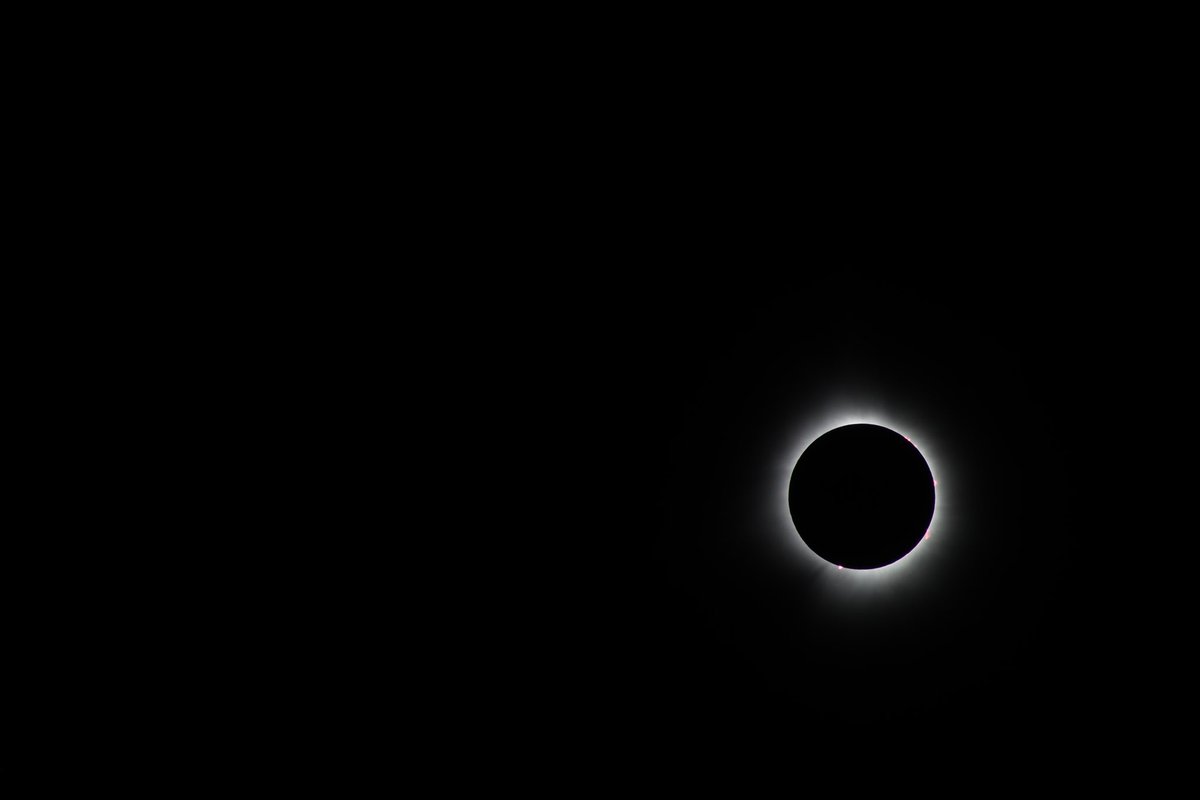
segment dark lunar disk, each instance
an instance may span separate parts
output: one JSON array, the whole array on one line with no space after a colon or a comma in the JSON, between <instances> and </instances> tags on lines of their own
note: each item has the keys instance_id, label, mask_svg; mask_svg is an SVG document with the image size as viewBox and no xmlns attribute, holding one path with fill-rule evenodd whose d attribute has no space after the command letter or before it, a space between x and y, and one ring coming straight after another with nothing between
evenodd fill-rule
<instances>
[{"instance_id":1,"label":"dark lunar disk","mask_svg":"<svg viewBox=\"0 0 1200 800\"><path fill-rule=\"evenodd\" d=\"M889 565L906 555L921 541L932 519L935 497L932 473L922 454L900 434L878 425L858 424L836 428L820 436L804 451L793 471L789 488L789 510L800 537L816 554L830 563L852 569L871 569Z\"/></svg>"}]
</instances>

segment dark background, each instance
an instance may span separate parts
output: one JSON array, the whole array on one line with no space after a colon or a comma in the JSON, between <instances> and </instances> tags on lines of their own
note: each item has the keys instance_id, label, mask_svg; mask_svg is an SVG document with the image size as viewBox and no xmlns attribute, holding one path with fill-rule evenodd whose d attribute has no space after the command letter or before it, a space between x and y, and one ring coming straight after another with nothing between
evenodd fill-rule
<instances>
[{"instance_id":1,"label":"dark background","mask_svg":"<svg viewBox=\"0 0 1200 800\"><path fill-rule=\"evenodd\" d=\"M230 681L252 697L228 719L315 720L323 735L359 735L394 759L395 739L420 741L452 755L447 775L473 771L471 737L506 761L584 751L618 762L627 746L684 751L696 743L826 743L848 755L914 747L935 755L983 750L1022 758L1030 746L1081 754L1093 774L1138 740L1158 746L1192 719L1193 347L1190 253L1168 234L1191 225L1177 150L1186 105L1160 75L1131 76L1122 42L1094 37L1118 56L1107 71L1064 53L1064 72L1012 80L1024 52L1005 41L982 70L961 70L959 56L930 54L916 76L833 45L834 59L745 36L746 56L729 52L728 36L691 39L710 59L663 56L656 71L631 64L609 41L578 71L487 30L509 53L483 65L440 52L398 88L361 81L330 82L342 110L327 117L348 143L313 146L331 159L328 192L291 129L305 128L316 104L302 91L300 122L248 146L234 135L235 178L219 177L194 233L163 225L154 236L134 235L158 263L181 249L207 265L228 259L233 276L194 298L202 316L179 349L161 324L101 303L98 330L127 329L116 348L86 330L67 344L89 368L42 358L45 373L65 372L74 385L47 404L70 446L42 448L98 497L61 494L39 469L18 469L47 509L85 516L37 538L81 563L101 585L69 610L74 626L95 628L98 647L43 619L62 592L27 567L19 534L5 576L17 641L63 672L43 669L17 702L41 710L44 698L74 686L121 703L102 673L109 662L141 684L179 664L205 675L168 690L204 703ZM972 536L937 582L868 609L830 608L809 574L762 544L759 495L776 447L846 382L934 422L964 471L960 513ZM132 280L115 291L154 317L178 317L174 294ZM127 671L118 628L147 608L167 617L133 636L155 653ZM219 645L209 648L163 599L190 569L201 575L186 607ZM220 227L246 228L250 244L209 236L211 207ZM1154 46L1158 72L1178 73L1173 49ZM149 545L123 532L137 515L149 518ZM112 464L125 457L156 479L130 480ZM146 426L152 445L130 451L126 430ZM59 659L41 640L65 640L77 651ZM314 703L354 718L325 725ZM90 602L117 593L131 613ZM99 568L94 552L137 576ZM972 31L947 36L968 53ZM498 68L526 54L523 73ZM273 273L247 286L264 259ZM160 630L183 640L164 652Z\"/></svg>"}]
</instances>

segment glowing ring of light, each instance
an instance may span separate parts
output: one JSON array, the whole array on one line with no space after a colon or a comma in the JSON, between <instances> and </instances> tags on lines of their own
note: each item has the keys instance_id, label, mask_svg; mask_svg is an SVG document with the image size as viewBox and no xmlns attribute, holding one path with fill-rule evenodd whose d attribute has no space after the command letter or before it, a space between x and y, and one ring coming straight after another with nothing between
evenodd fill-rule
<instances>
[{"instance_id":1,"label":"glowing ring of light","mask_svg":"<svg viewBox=\"0 0 1200 800\"><path fill-rule=\"evenodd\" d=\"M786 444L775 462L771 504L773 508L771 537L791 559L818 578L832 596L848 599L936 578L937 574L946 567L947 548L953 546L959 535L955 524L956 490L953 480L943 480L953 455L940 444L934 428L922 424L911 415L886 413L863 406L840 404L837 410L809 419L784 440ZM931 471L937 491L937 502L926 534L914 549L896 562L876 569L861 570L843 569L822 559L805 544L795 527L788 504L788 494L791 475L800 457L810 444L829 430L858 423L880 425L901 434L920 451Z\"/></svg>"}]
</instances>

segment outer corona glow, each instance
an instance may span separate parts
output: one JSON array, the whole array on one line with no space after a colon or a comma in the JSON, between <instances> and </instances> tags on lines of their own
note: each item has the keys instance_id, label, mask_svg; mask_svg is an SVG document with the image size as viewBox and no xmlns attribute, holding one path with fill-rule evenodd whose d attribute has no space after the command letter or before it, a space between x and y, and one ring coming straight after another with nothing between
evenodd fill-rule
<instances>
[{"instance_id":1,"label":"outer corona glow","mask_svg":"<svg viewBox=\"0 0 1200 800\"><path fill-rule=\"evenodd\" d=\"M916 584L936 577L935 573L944 566L946 548L954 546L954 482L945 480L950 454L938 444L936 427L922 424L914 415L882 412L842 403L837 409L823 415L816 415L796 427L780 448L773 486L774 523L772 536L791 560L819 580L826 575L832 582L830 593L840 599L863 598L881 590ZM930 468L937 491L932 519L925 533L913 550L897 561L879 568L860 570L829 564L814 553L798 534L788 508L788 492L791 475L801 455L818 437L835 428L862 423L878 425L897 432L917 448Z\"/></svg>"}]
</instances>

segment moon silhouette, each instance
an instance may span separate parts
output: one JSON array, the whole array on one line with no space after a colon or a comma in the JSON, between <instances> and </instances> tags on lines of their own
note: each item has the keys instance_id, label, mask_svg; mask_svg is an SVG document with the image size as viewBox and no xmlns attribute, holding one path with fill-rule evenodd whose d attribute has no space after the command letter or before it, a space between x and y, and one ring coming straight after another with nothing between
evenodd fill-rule
<instances>
[{"instance_id":1,"label":"moon silhouette","mask_svg":"<svg viewBox=\"0 0 1200 800\"><path fill-rule=\"evenodd\" d=\"M927 532L935 506L935 485L931 470L919 450L901 434L876 424L853 424L832 429L816 439L803 452L793 470L789 486L789 510L797 531L807 546L822 559L840 567L863 570L880 568L898 561L913 550Z\"/></svg>"}]
</instances>

